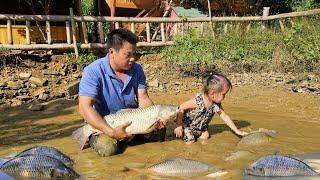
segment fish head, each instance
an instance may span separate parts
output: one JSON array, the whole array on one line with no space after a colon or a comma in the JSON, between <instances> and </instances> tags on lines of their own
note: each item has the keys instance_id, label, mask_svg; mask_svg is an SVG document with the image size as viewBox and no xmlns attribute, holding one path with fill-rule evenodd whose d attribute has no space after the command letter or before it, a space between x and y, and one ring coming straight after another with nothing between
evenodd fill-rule
<instances>
[{"instance_id":1,"label":"fish head","mask_svg":"<svg viewBox=\"0 0 320 180\"><path fill-rule=\"evenodd\" d=\"M159 105L159 111L158 118L159 118L161 122L166 123L170 120L177 116L177 115L179 111L179 106L177 105Z\"/></svg>"},{"instance_id":2,"label":"fish head","mask_svg":"<svg viewBox=\"0 0 320 180\"><path fill-rule=\"evenodd\" d=\"M72 169L68 167L58 167L60 168L52 169L51 172L51 178L56 179L73 179L78 178L81 176Z\"/></svg>"},{"instance_id":3,"label":"fish head","mask_svg":"<svg viewBox=\"0 0 320 180\"><path fill-rule=\"evenodd\" d=\"M245 170L245 173L250 175L259 176L265 176L265 169L261 166L251 166Z\"/></svg>"}]
</instances>

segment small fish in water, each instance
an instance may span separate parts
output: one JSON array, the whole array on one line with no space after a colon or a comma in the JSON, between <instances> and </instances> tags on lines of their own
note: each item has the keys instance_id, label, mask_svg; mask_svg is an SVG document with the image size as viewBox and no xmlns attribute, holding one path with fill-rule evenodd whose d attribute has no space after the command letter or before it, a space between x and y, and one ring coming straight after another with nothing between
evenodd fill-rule
<instances>
[{"instance_id":1,"label":"small fish in water","mask_svg":"<svg viewBox=\"0 0 320 180\"><path fill-rule=\"evenodd\" d=\"M131 120L131 125L126 128L126 131L132 134L146 134L152 132L159 121L165 124L176 116L179 110L178 106L174 105L154 105L152 106L125 110L121 110L117 113L108 115L104 117L105 121L113 128L123 124ZM80 149L83 149L88 141L89 136L95 133L97 133L100 131L87 124L72 133L73 137L78 140Z\"/></svg>"},{"instance_id":2,"label":"small fish in water","mask_svg":"<svg viewBox=\"0 0 320 180\"><path fill-rule=\"evenodd\" d=\"M238 145L255 145L264 143L269 142L271 141L272 137L274 137L276 133L276 132L272 130L260 129L258 131L252 132L249 134L241 138L240 143L239 141Z\"/></svg>"},{"instance_id":3,"label":"small fish in water","mask_svg":"<svg viewBox=\"0 0 320 180\"><path fill-rule=\"evenodd\" d=\"M246 173L251 175L268 177L269 176L275 177L276 176L299 176L297 175L306 176L311 176L318 175L320 174L315 171L311 168L311 167L301 160L294 157L285 156L277 155L268 155L270 156L263 157L254 162L249 168L245 170Z\"/></svg>"},{"instance_id":4,"label":"small fish in water","mask_svg":"<svg viewBox=\"0 0 320 180\"><path fill-rule=\"evenodd\" d=\"M41 179L45 178L49 178L74 179L80 177L75 171L64 164L60 161L54 158L44 155L24 155L26 156L16 157L6 162L0 167L0 171L9 175L17 179L26 178L33 178L31 179L37 178Z\"/></svg>"},{"instance_id":5,"label":"small fish in water","mask_svg":"<svg viewBox=\"0 0 320 180\"><path fill-rule=\"evenodd\" d=\"M248 151L241 150L230 154L229 156L225 158L225 161L231 161L239 159L243 159L243 158L251 156L253 153L252 153Z\"/></svg>"},{"instance_id":6,"label":"small fish in water","mask_svg":"<svg viewBox=\"0 0 320 180\"><path fill-rule=\"evenodd\" d=\"M65 164L66 165L70 167L72 167L74 163L75 162L66 155L57 149L53 147L41 146L35 146L30 148L29 148L21 152L14 157L19 157L27 155L44 155L52 157L59 160Z\"/></svg>"},{"instance_id":7,"label":"small fish in water","mask_svg":"<svg viewBox=\"0 0 320 180\"><path fill-rule=\"evenodd\" d=\"M129 169L133 169L139 171L144 171L142 172L166 176L198 176L202 174L205 175L209 173L217 172L216 168L210 165L197 161L175 157L171 158L159 163L144 167L143 169L139 169L135 168L127 167Z\"/></svg>"}]
</instances>

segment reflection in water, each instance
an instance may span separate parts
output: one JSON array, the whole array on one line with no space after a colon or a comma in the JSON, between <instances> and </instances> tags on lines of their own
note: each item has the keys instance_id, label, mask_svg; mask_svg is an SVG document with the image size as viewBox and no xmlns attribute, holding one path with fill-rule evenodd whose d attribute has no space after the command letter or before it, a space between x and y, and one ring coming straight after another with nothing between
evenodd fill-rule
<instances>
[{"instance_id":1,"label":"reflection in water","mask_svg":"<svg viewBox=\"0 0 320 180\"><path fill-rule=\"evenodd\" d=\"M221 179L242 179L243 175L242 171L257 158L277 152L282 154L297 155L312 152L320 152L320 123L319 119L320 113L320 96L303 94L294 94L282 89L272 89L252 87L236 87L226 98L223 107L235 121L236 125L247 131L262 128L276 130L278 134L268 143L252 146L237 146L240 138L231 132L229 128L216 115L210 125L211 138L204 144L197 142L191 145L186 145L184 141L175 138L173 132L174 122L169 122L167 130L167 141L163 142L147 143L128 147L122 154L110 157L99 157L91 148L83 151L78 150L76 142L71 137L72 131L81 126L81 119L77 112L77 102L65 101L57 102L51 106L59 106L59 111L49 110L38 112L27 111L25 107L12 108L7 110L0 110L0 157L5 157L15 152L16 153L35 145L42 145L56 147L76 161L74 169L87 179L124 179L128 178L135 179L148 178L143 174L131 171L122 171L127 163L133 163L153 164L174 156L197 160L230 172ZM175 104L180 103L194 96L196 91L188 94L175 94L165 93L149 94L156 104ZM252 154L239 159L225 161L226 157L237 151L248 151Z\"/></svg>"},{"instance_id":2,"label":"reflection in water","mask_svg":"<svg viewBox=\"0 0 320 180\"><path fill-rule=\"evenodd\" d=\"M0 172L0 179L3 180L16 180L14 178L10 176L5 173Z\"/></svg>"}]
</instances>

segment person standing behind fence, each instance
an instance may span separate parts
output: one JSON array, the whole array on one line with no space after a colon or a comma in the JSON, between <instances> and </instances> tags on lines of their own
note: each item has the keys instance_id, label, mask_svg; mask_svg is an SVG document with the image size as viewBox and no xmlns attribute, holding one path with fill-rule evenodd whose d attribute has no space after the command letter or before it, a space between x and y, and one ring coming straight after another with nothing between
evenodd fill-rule
<instances>
[{"instance_id":1,"label":"person standing behind fence","mask_svg":"<svg viewBox=\"0 0 320 180\"><path fill-rule=\"evenodd\" d=\"M116 0L105 0L108 6L109 6L110 12L110 17L115 17L116 15ZM115 24L113 21L111 24L111 30L114 30L115 28Z\"/></svg>"}]
</instances>

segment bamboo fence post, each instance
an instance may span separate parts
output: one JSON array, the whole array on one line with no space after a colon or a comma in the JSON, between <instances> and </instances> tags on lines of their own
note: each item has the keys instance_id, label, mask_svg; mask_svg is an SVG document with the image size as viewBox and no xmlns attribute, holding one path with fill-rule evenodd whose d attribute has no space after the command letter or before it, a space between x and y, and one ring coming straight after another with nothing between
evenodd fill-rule
<instances>
[{"instance_id":1,"label":"bamboo fence post","mask_svg":"<svg viewBox=\"0 0 320 180\"><path fill-rule=\"evenodd\" d=\"M213 39L215 38L214 26L213 25L212 18L211 9L211 5L210 0L207 0L209 13L210 21L211 31Z\"/></svg>"},{"instance_id":2,"label":"bamboo fence post","mask_svg":"<svg viewBox=\"0 0 320 180\"><path fill-rule=\"evenodd\" d=\"M240 22L236 23L236 34L239 35L240 35L240 23L238 23Z\"/></svg>"},{"instance_id":3,"label":"bamboo fence post","mask_svg":"<svg viewBox=\"0 0 320 180\"><path fill-rule=\"evenodd\" d=\"M228 31L228 23L225 23L224 28L224 33L226 34Z\"/></svg>"},{"instance_id":4,"label":"bamboo fence post","mask_svg":"<svg viewBox=\"0 0 320 180\"><path fill-rule=\"evenodd\" d=\"M295 24L292 18L289 18L290 23L292 27L295 25Z\"/></svg>"},{"instance_id":5,"label":"bamboo fence post","mask_svg":"<svg viewBox=\"0 0 320 180\"><path fill-rule=\"evenodd\" d=\"M150 43L151 42L151 38L150 29L150 24L148 21L146 24L146 28L147 42Z\"/></svg>"},{"instance_id":6,"label":"bamboo fence post","mask_svg":"<svg viewBox=\"0 0 320 180\"><path fill-rule=\"evenodd\" d=\"M135 24L133 22L130 24L130 28L132 33L135 33Z\"/></svg>"},{"instance_id":7,"label":"bamboo fence post","mask_svg":"<svg viewBox=\"0 0 320 180\"><path fill-rule=\"evenodd\" d=\"M82 26L82 30L85 43L86 44L90 43L88 41L88 36L86 22L84 21L81 22Z\"/></svg>"},{"instance_id":8,"label":"bamboo fence post","mask_svg":"<svg viewBox=\"0 0 320 180\"><path fill-rule=\"evenodd\" d=\"M164 44L166 42L165 31L164 24L162 21L160 25L161 29L161 39Z\"/></svg>"},{"instance_id":9,"label":"bamboo fence post","mask_svg":"<svg viewBox=\"0 0 320 180\"><path fill-rule=\"evenodd\" d=\"M70 25L70 21L66 21L66 30L67 44L71 44L71 34Z\"/></svg>"},{"instance_id":10,"label":"bamboo fence post","mask_svg":"<svg viewBox=\"0 0 320 180\"><path fill-rule=\"evenodd\" d=\"M52 44L51 32L50 21L46 21L46 28L47 38L47 42L48 44Z\"/></svg>"},{"instance_id":11,"label":"bamboo fence post","mask_svg":"<svg viewBox=\"0 0 320 180\"><path fill-rule=\"evenodd\" d=\"M119 22L115 22L115 29L119 29L120 25L119 26Z\"/></svg>"},{"instance_id":12,"label":"bamboo fence post","mask_svg":"<svg viewBox=\"0 0 320 180\"><path fill-rule=\"evenodd\" d=\"M279 23L281 31L282 32L286 31L285 30L284 24L284 20L281 18L280 20L279 18Z\"/></svg>"},{"instance_id":13,"label":"bamboo fence post","mask_svg":"<svg viewBox=\"0 0 320 180\"><path fill-rule=\"evenodd\" d=\"M30 33L30 21L27 20L26 23L26 30L25 28L26 34L26 44L29 45L31 44Z\"/></svg>"},{"instance_id":14,"label":"bamboo fence post","mask_svg":"<svg viewBox=\"0 0 320 180\"><path fill-rule=\"evenodd\" d=\"M269 16L269 13L270 7L263 7L263 13L262 18L265 19ZM263 29L267 28L265 27L265 23L263 22L262 22L261 27Z\"/></svg>"},{"instance_id":15,"label":"bamboo fence post","mask_svg":"<svg viewBox=\"0 0 320 180\"><path fill-rule=\"evenodd\" d=\"M200 34L203 38L204 34L204 22L201 22L200 27Z\"/></svg>"},{"instance_id":16,"label":"bamboo fence post","mask_svg":"<svg viewBox=\"0 0 320 180\"><path fill-rule=\"evenodd\" d=\"M246 32L247 34L250 30L251 26L251 22L249 21L246 27Z\"/></svg>"},{"instance_id":17,"label":"bamboo fence post","mask_svg":"<svg viewBox=\"0 0 320 180\"><path fill-rule=\"evenodd\" d=\"M79 52L78 50L76 37L75 24L73 12L73 10L74 9L70 8L70 13L71 25L72 33L73 41L73 45L76 57L76 59L79 59Z\"/></svg>"},{"instance_id":18,"label":"bamboo fence post","mask_svg":"<svg viewBox=\"0 0 320 180\"><path fill-rule=\"evenodd\" d=\"M181 30L182 38L184 38L185 32L184 28L185 29L184 25L185 26L184 22L182 22L182 23L181 27L182 25Z\"/></svg>"},{"instance_id":19,"label":"bamboo fence post","mask_svg":"<svg viewBox=\"0 0 320 180\"><path fill-rule=\"evenodd\" d=\"M12 24L11 20L7 20L7 40L8 44L13 44L12 28Z\"/></svg>"},{"instance_id":20,"label":"bamboo fence post","mask_svg":"<svg viewBox=\"0 0 320 180\"><path fill-rule=\"evenodd\" d=\"M104 36L103 27L103 23L100 21L98 21L98 29L99 39L100 43L104 43Z\"/></svg>"}]
</instances>

